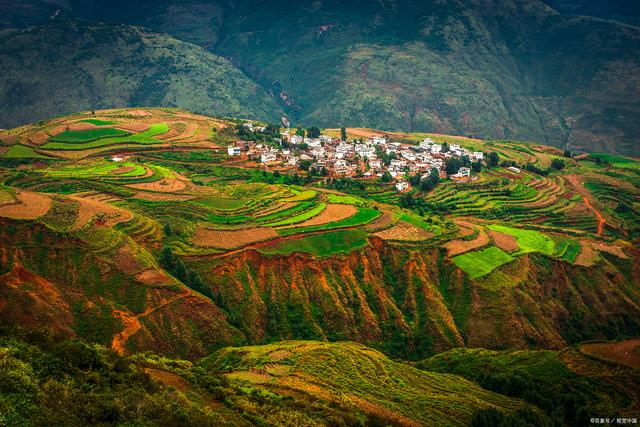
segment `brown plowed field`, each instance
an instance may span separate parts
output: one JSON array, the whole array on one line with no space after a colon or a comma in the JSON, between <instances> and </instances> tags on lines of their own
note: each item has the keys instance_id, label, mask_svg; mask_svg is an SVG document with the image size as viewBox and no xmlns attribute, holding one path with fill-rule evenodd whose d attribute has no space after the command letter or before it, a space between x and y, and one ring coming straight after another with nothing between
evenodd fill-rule
<instances>
[{"instance_id":1,"label":"brown plowed field","mask_svg":"<svg viewBox=\"0 0 640 427\"><path fill-rule=\"evenodd\" d=\"M586 354L610 361L640 369L640 339L637 338L619 342L607 343L590 343L580 346L580 351Z\"/></svg>"},{"instance_id":2,"label":"brown plowed field","mask_svg":"<svg viewBox=\"0 0 640 427\"><path fill-rule=\"evenodd\" d=\"M398 224L390 228L373 234L375 236L384 240L403 241L423 241L433 237L433 234L423 229L402 221L401 220Z\"/></svg>"},{"instance_id":3,"label":"brown plowed field","mask_svg":"<svg viewBox=\"0 0 640 427\"><path fill-rule=\"evenodd\" d=\"M458 255L474 250L481 248L489 244L491 241L487 233L481 228L478 235L475 239L471 240L464 240L458 239L447 242L444 246L446 247L448 252L448 256L452 257Z\"/></svg>"},{"instance_id":4,"label":"brown plowed field","mask_svg":"<svg viewBox=\"0 0 640 427\"><path fill-rule=\"evenodd\" d=\"M46 214L51 207L52 202L50 197L38 193L26 192L22 192L16 195L17 203L7 204L0 206L0 216L16 219L36 219Z\"/></svg>"},{"instance_id":5,"label":"brown plowed field","mask_svg":"<svg viewBox=\"0 0 640 427\"><path fill-rule=\"evenodd\" d=\"M118 124L114 126L118 128L129 132L136 133L140 133L145 131L149 129L151 125L147 123L127 123L123 124Z\"/></svg>"},{"instance_id":6,"label":"brown plowed field","mask_svg":"<svg viewBox=\"0 0 640 427\"><path fill-rule=\"evenodd\" d=\"M508 253L517 251L519 248L517 241L515 237L511 235L493 230L489 230L488 232L495 246L504 251Z\"/></svg>"},{"instance_id":7,"label":"brown plowed field","mask_svg":"<svg viewBox=\"0 0 640 427\"><path fill-rule=\"evenodd\" d=\"M223 249L233 249L242 247L250 244L272 239L278 237L277 232L272 228L264 227L260 228L233 230L214 230L203 228L197 229L191 241L196 245L203 247L211 247Z\"/></svg>"},{"instance_id":8,"label":"brown plowed field","mask_svg":"<svg viewBox=\"0 0 640 427\"><path fill-rule=\"evenodd\" d=\"M133 197L133 198L152 201L183 201L192 200L198 197L194 195L190 195L184 194L186 195L170 194L152 193L144 192L137 192Z\"/></svg>"},{"instance_id":9,"label":"brown plowed field","mask_svg":"<svg viewBox=\"0 0 640 427\"><path fill-rule=\"evenodd\" d=\"M393 224L393 213L386 211L381 216L365 227L365 231L370 232L380 231L389 227Z\"/></svg>"},{"instance_id":10,"label":"brown plowed field","mask_svg":"<svg viewBox=\"0 0 640 427\"><path fill-rule=\"evenodd\" d=\"M328 204L324 210L317 215L304 222L281 228L293 228L320 225L342 220L351 217L357 213L357 209L354 205L334 204Z\"/></svg>"},{"instance_id":11,"label":"brown plowed field","mask_svg":"<svg viewBox=\"0 0 640 427\"><path fill-rule=\"evenodd\" d=\"M85 226L93 218L100 217L101 225L112 226L118 223L132 219L132 214L128 211L111 205L106 203L95 200L70 196L71 199L79 202L78 216L73 229L79 229Z\"/></svg>"},{"instance_id":12,"label":"brown plowed field","mask_svg":"<svg viewBox=\"0 0 640 427\"><path fill-rule=\"evenodd\" d=\"M599 257L597 252L592 246L590 242L586 240L581 240L581 249L575 260L574 264L576 265L588 267L593 266Z\"/></svg>"},{"instance_id":13,"label":"brown plowed field","mask_svg":"<svg viewBox=\"0 0 640 427\"><path fill-rule=\"evenodd\" d=\"M134 189L146 191L166 193L172 192L176 192L186 189L186 184L182 181L177 179L173 179L165 177L158 181L146 183L132 184L126 186Z\"/></svg>"}]
</instances>

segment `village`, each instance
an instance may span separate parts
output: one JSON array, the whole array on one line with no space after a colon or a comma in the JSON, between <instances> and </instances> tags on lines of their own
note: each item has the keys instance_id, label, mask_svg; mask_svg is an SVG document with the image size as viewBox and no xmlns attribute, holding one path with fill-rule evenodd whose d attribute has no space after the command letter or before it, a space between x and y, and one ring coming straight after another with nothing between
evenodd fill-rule
<instances>
[{"instance_id":1,"label":"village","mask_svg":"<svg viewBox=\"0 0 640 427\"><path fill-rule=\"evenodd\" d=\"M414 176L413 183L418 182L436 171L440 179L448 178L455 181L466 182L478 179L472 172L480 170L485 156L482 151L470 151L457 144L438 143L427 137L417 145L404 142L389 141L384 135L377 135L364 139L348 141L322 134L315 138L293 134L288 129L281 132L276 146L252 141L240 140L226 148L229 156L252 160L267 167L288 169L293 168L316 171L325 176L370 179L380 178L384 181L394 181L397 191L406 191L411 188L410 177ZM248 123L242 125L254 132L263 132L265 128Z\"/></svg>"}]
</instances>

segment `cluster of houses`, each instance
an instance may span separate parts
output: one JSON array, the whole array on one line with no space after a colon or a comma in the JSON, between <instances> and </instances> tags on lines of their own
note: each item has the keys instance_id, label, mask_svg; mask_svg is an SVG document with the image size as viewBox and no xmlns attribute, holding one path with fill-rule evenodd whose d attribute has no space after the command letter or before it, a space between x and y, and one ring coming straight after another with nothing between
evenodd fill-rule
<instances>
[{"instance_id":1,"label":"cluster of houses","mask_svg":"<svg viewBox=\"0 0 640 427\"><path fill-rule=\"evenodd\" d=\"M396 182L396 188L400 191L407 190L410 186L406 179L415 173L429 174L434 168L440 171L441 178L447 178L444 167L447 159L456 156L468 156L471 161L483 160L484 152L472 152L456 144L451 144L445 153L442 146L428 137L417 146L410 144L388 141L384 136L372 136L365 140L349 142L323 135L318 138L308 138L296 135L289 135L286 131L282 136L281 142L287 141L286 148L278 148L265 144L257 144L251 141L240 141L228 147L228 156L246 156L267 165L279 165L291 167L297 167L304 161L312 167L326 170L330 176L368 178L381 177L387 172ZM471 179L471 170L467 167L461 167L458 172L449 176L451 179L464 181Z\"/></svg>"}]
</instances>

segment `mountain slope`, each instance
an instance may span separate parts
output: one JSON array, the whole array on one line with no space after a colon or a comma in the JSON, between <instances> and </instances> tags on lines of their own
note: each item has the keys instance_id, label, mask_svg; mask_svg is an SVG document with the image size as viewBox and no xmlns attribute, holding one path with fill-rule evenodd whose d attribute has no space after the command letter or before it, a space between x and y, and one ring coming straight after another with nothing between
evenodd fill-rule
<instances>
[{"instance_id":1,"label":"mountain slope","mask_svg":"<svg viewBox=\"0 0 640 427\"><path fill-rule=\"evenodd\" d=\"M190 44L179 41L171 37L124 25L97 24L75 20L56 20L44 25L7 33L0 37L0 60L3 65L3 78L0 84L0 101L12 107L3 111L0 126L8 127L66 112L125 106L178 106L212 114L274 119L278 117L279 107L261 88L250 81L229 62Z\"/></svg>"},{"instance_id":2,"label":"mountain slope","mask_svg":"<svg viewBox=\"0 0 640 427\"><path fill-rule=\"evenodd\" d=\"M449 2L404 0L387 2L287 1L268 6L256 0L179 2L166 0L144 9L144 2L122 2L121 7L109 7L101 0L74 3L75 10L90 18L136 23L172 33L230 59L273 95L294 118L307 124L379 127L387 130L426 131L502 139L527 139L577 150L609 151L639 156L640 81L640 30L616 22L587 17L563 16L539 0L480 2ZM196 25L180 18L191 15L198 10Z\"/></svg>"}]
</instances>

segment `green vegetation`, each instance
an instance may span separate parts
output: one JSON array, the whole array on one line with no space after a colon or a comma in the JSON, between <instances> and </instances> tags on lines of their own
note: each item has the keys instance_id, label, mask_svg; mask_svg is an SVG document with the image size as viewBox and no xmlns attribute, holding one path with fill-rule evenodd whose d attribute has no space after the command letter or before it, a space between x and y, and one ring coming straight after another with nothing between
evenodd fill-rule
<instances>
[{"instance_id":1,"label":"green vegetation","mask_svg":"<svg viewBox=\"0 0 640 427\"><path fill-rule=\"evenodd\" d=\"M117 122L104 120L96 119L83 119L85 120L80 120L80 122L92 124L98 126L102 126L113 125L117 124Z\"/></svg>"},{"instance_id":2,"label":"green vegetation","mask_svg":"<svg viewBox=\"0 0 640 427\"><path fill-rule=\"evenodd\" d=\"M580 242L574 239L558 237L554 237L556 244L556 255L565 261L570 263L574 263L576 258L580 251L581 247Z\"/></svg>"},{"instance_id":3,"label":"green vegetation","mask_svg":"<svg viewBox=\"0 0 640 427\"><path fill-rule=\"evenodd\" d=\"M211 198L200 199L195 202L204 206L216 209L225 210L234 210L240 208L247 202L246 200L236 199L221 198L209 197Z\"/></svg>"},{"instance_id":4,"label":"green vegetation","mask_svg":"<svg viewBox=\"0 0 640 427\"><path fill-rule=\"evenodd\" d=\"M347 393L352 404L358 407L366 404L381 408L376 424L385 425L391 420L410 420L427 425L467 426L474 410L496 406L509 413L523 407L519 402L483 390L473 383L456 376L423 372L404 364L391 361L378 352L354 343L323 343L304 341L294 341L260 346L223 349L200 363L208 372L224 372L232 384L243 384L273 393L278 393L278 387L274 380L300 379L291 383L294 390L315 390L314 395L321 398L327 391L331 395ZM251 372L261 372L263 369L268 373L261 378ZM278 363L270 370L269 364ZM370 425L375 421L369 420L366 424ZM277 356L277 362L272 361Z\"/></svg>"},{"instance_id":5,"label":"green vegetation","mask_svg":"<svg viewBox=\"0 0 640 427\"><path fill-rule=\"evenodd\" d=\"M496 247L490 247L479 251L469 252L452 258L453 262L460 268L466 272L473 279L481 277L489 273L500 266L513 260L513 257Z\"/></svg>"},{"instance_id":6,"label":"green vegetation","mask_svg":"<svg viewBox=\"0 0 640 427\"><path fill-rule=\"evenodd\" d=\"M593 158L598 159L615 168L624 169L640 170L640 161L635 159L616 155L611 154L599 153L590 153L589 156Z\"/></svg>"},{"instance_id":7,"label":"green vegetation","mask_svg":"<svg viewBox=\"0 0 640 427\"><path fill-rule=\"evenodd\" d=\"M51 157L36 152L33 148L19 144L15 144L17 145L10 146L6 152L0 155L2 157L12 159L51 159Z\"/></svg>"},{"instance_id":8,"label":"green vegetation","mask_svg":"<svg viewBox=\"0 0 640 427\"><path fill-rule=\"evenodd\" d=\"M363 247L367 244L367 233L363 230L358 229L323 233L290 240L287 240L265 248L260 249L260 252L270 255L289 255L295 252L301 252L308 253L315 256L322 257L328 256L340 253L347 253Z\"/></svg>"},{"instance_id":9,"label":"green vegetation","mask_svg":"<svg viewBox=\"0 0 640 427\"><path fill-rule=\"evenodd\" d=\"M130 132L113 128L102 128L98 129L92 129L77 131L66 131L52 137L48 140L56 142L77 143L84 143L98 140L99 139L113 137L122 137L130 135Z\"/></svg>"},{"instance_id":10,"label":"green vegetation","mask_svg":"<svg viewBox=\"0 0 640 427\"><path fill-rule=\"evenodd\" d=\"M615 413L630 402L624 392L624 385L637 381L637 373L632 373L631 369L616 367L586 357L573 348L563 352L514 350L501 352L482 349L455 349L440 354L417 364L418 368L426 370L459 375L476 382L487 389L516 398L523 399L543 410L553 422L553 425L581 426L588 425L592 413ZM610 382L603 379L615 377L620 387L612 386Z\"/></svg>"},{"instance_id":11,"label":"green vegetation","mask_svg":"<svg viewBox=\"0 0 640 427\"><path fill-rule=\"evenodd\" d=\"M377 218L380 214L380 212L374 209L366 208L358 208L357 213L350 217L340 220L321 225L302 227L281 229L277 231L281 235L288 235L293 234L335 229L340 228L360 226L368 223Z\"/></svg>"},{"instance_id":12,"label":"green vegetation","mask_svg":"<svg viewBox=\"0 0 640 427\"><path fill-rule=\"evenodd\" d=\"M347 204L352 205L363 207L370 205L366 200L358 197L346 195L340 195L331 193L327 193L327 199L329 203L343 204Z\"/></svg>"},{"instance_id":13,"label":"green vegetation","mask_svg":"<svg viewBox=\"0 0 640 427\"><path fill-rule=\"evenodd\" d=\"M89 140L85 142L78 141L78 143L56 142L53 140L43 145L43 148L53 150L82 150L107 146L126 143L145 144L155 144L161 142L153 137L167 132L169 128L167 124L163 123L155 123L146 131L131 135L125 132L125 136L107 137L107 136L94 140ZM107 129L94 129L95 132L109 130Z\"/></svg>"},{"instance_id":14,"label":"green vegetation","mask_svg":"<svg viewBox=\"0 0 640 427\"><path fill-rule=\"evenodd\" d=\"M326 207L326 203L319 203L318 205L311 209L300 214L278 221L266 224L268 226L276 227L277 226L284 226L298 223L303 222L321 213Z\"/></svg>"},{"instance_id":15,"label":"green vegetation","mask_svg":"<svg viewBox=\"0 0 640 427\"><path fill-rule=\"evenodd\" d=\"M530 230L518 229L495 224L491 224L487 228L514 236L516 239L520 250L514 254L515 256L532 252L538 252L550 256L554 256L556 253L555 243L551 238L535 230Z\"/></svg>"}]
</instances>

